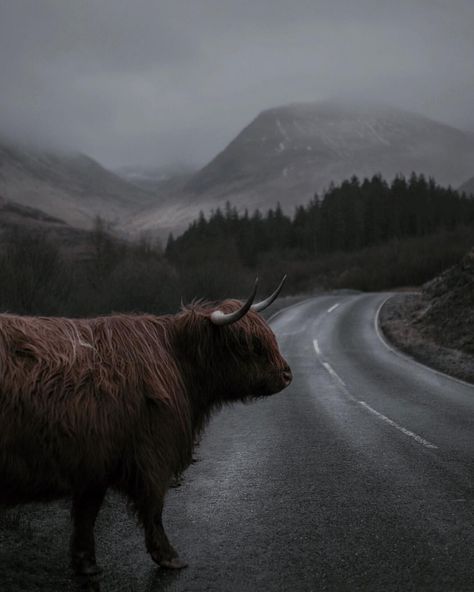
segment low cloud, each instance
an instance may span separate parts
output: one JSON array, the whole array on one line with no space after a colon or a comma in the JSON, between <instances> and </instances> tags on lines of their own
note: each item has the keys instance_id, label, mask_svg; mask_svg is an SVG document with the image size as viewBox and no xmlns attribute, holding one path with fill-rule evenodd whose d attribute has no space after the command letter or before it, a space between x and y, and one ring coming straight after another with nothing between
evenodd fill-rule
<instances>
[{"instance_id":1,"label":"low cloud","mask_svg":"<svg viewBox=\"0 0 474 592\"><path fill-rule=\"evenodd\" d=\"M393 3L376 0L323 0L240 0L138 0L132 3L114 0L67 2L60 0L0 0L0 71L3 83L0 99L0 132L17 138L78 149L88 153L110 166L132 163L164 165L178 161L202 165L224 147L228 141L262 109L289 102L324 99L332 96L366 98L380 100L464 127L474 125L472 106L474 99L474 36L474 3L470 0L439 1L415 0Z\"/></svg>"}]
</instances>

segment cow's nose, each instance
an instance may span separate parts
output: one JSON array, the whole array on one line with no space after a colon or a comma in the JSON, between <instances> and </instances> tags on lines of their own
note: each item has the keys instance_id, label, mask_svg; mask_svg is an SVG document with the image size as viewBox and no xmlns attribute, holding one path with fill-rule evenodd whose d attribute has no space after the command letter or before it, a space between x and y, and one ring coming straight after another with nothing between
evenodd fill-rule
<instances>
[{"instance_id":1,"label":"cow's nose","mask_svg":"<svg viewBox=\"0 0 474 592\"><path fill-rule=\"evenodd\" d=\"M283 378L285 381L287 386L288 385L291 383L292 379L292 372L288 365L283 371L282 376L283 374Z\"/></svg>"}]
</instances>

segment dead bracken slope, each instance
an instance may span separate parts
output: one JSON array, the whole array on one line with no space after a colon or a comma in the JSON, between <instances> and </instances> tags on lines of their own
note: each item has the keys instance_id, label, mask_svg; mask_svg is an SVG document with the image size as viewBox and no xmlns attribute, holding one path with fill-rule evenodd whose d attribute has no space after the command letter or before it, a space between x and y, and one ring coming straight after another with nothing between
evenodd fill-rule
<instances>
[{"instance_id":1,"label":"dead bracken slope","mask_svg":"<svg viewBox=\"0 0 474 592\"><path fill-rule=\"evenodd\" d=\"M447 373L474 383L474 248L457 264L450 268L423 286L421 292L414 294L400 294L390 299L382 309L380 320L382 328L388 339L401 349L421 361Z\"/></svg>"}]
</instances>

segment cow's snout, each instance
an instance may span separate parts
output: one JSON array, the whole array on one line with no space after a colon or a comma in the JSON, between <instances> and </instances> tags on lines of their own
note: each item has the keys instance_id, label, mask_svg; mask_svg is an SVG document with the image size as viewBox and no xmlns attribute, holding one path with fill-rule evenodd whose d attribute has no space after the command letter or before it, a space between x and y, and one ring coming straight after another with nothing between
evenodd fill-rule
<instances>
[{"instance_id":1,"label":"cow's snout","mask_svg":"<svg viewBox=\"0 0 474 592\"><path fill-rule=\"evenodd\" d=\"M283 380L285 381L285 386L287 386L291 383L292 379L292 372L289 366L287 364L282 373Z\"/></svg>"}]
</instances>

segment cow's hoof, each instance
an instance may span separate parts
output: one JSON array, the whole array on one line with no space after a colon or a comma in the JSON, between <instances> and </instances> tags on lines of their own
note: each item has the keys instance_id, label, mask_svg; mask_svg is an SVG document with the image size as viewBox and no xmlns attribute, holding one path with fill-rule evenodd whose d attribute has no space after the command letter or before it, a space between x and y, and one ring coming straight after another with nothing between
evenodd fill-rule
<instances>
[{"instance_id":1,"label":"cow's hoof","mask_svg":"<svg viewBox=\"0 0 474 592\"><path fill-rule=\"evenodd\" d=\"M77 556L72 558L71 564L74 571L76 575L89 577L92 576L96 576L102 574L103 570L97 564L94 559L86 556Z\"/></svg>"},{"instance_id":2,"label":"cow's hoof","mask_svg":"<svg viewBox=\"0 0 474 592\"><path fill-rule=\"evenodd\" d=\"M161 568L177 570L185 568L189 565L178 557L174 558L165 560L158 561Z\"/></svg>"},{"instance_id":3,"label":"cow's hoof","mask_svg":"<svg viewBox=\"0 0 474 592\"><path fill-rule=\"evenodd\" d=\"M181 560L174 549L171 546L165 550L167 551L149 550L152 560L162 568L166 569L170 569L177 570L185 568L188 564Z\"/></svg>"}]
</instances>

